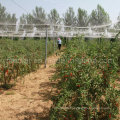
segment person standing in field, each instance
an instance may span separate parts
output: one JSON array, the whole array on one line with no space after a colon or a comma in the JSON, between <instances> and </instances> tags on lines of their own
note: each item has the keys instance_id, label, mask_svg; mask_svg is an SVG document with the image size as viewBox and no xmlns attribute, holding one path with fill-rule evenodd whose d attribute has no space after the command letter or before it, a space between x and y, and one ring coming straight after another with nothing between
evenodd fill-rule
<instances>
[{"instance_id":1,"label":"person standing in field","mask_svg":"<svg viewBox=\"0 0 120 120\"><path fill-rule=\"evenodd\" d=\"M58 38L58 49L61 50L61 46L62 42L60 38Z\"/></svg>"}]
</instances>

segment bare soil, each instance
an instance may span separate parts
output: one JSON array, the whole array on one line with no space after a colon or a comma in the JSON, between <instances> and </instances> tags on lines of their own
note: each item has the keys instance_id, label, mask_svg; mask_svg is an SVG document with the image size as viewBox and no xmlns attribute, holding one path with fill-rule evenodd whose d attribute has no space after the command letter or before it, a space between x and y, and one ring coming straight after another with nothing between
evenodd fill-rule
<instances>
[{"instance_id":1,"label":"bare soil","mask_svg":"<svg viewBox=\"0 0 120 120\"><path fill-rule=\"evenodd\" d=\"M9 90L5 91L0 90L1 91L0 98L0 120L49 120L49 111L52 104L51 97L52 95L56 93L56 89L55 91L52 86L54 83L49 80L55 72L55 64L59 56L54 55L50 57L49 56L48 61L47 68L44 68L44 65L41 65L41 68L35 72L29 74L17 81L17 82L16 86Z\"/></svg>"}]
</instances>

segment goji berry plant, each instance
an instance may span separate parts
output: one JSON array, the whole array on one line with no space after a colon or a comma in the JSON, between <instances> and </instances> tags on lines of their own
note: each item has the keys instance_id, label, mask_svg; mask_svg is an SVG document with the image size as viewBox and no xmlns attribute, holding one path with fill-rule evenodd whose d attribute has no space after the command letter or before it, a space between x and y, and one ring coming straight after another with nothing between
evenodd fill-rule
<instances>
[{"instance_id":1,"label":"goji berry plant","mask_svg":"<svg viewBox=\"0 0 120 120\"><path fill-rule=\"evenodd\" d=\"M97 39L85 41L84 40L83 38L79 39L79 38L74 39L70 40L64 53L61 58L57 61L56 66L56 72L54 76L53 75L53 80L57 81L57 83L56 88L60 91L58 95L52 97L53 105L51 108L50 115L50 119L53 120L110 120L114 118L115 118L118 113L118 108L119 104L118 99L119 95L119 91L115 89L115 82L118 78L117 71L118 73L119 67L118 62L118 58L120 55L119 49L120 41L112 42L106 39Z\"/></svg>"},{"instance_id":2,"label":"goji berry plant","mask_svg":"<svg viewBox=\"0 0 120 120\"><path fill-rule=\"evenodd\" d=\"M0 41L0 83L2 87L8 88L16 82L16 78L19 76L22 76L38 69L41 63L43 63L45 58L45 39L40 40L28 39L23 40L17 39L19 40L13 40L6 38L1 38ZM48 43L48 55L51 55L53 53L54 49L53 44L53 40L49 40Z\"/></svg>"}]
</instances>

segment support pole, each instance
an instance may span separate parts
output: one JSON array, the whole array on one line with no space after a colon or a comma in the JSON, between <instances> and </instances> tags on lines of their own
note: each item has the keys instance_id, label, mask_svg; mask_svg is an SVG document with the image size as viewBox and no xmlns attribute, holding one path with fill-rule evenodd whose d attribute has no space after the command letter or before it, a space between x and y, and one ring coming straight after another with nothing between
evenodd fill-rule
<instances>
[{"instance_id":1,"label":"support pole","mask_svg":"<svg viewBox=\"0 0 120 120\"><path fill-rule=\"evenodd\" d=\"M48 35L48 29L46 25L46 36L45 49L45 69L47 65L47 47Z\"/></svg>"},{"instance_id":2,"label":"support pole","mask_svg":"<svg viewBox=\"0 0 120 120\"><path fill-rule=\"evenodd\" d=\"M54 46L54 54L55 52L56 48L55 50L55 46L56 40L55 42L54 31L53 33L53 40L54 44L53 42Z\"/></svg>"}]
</instances>

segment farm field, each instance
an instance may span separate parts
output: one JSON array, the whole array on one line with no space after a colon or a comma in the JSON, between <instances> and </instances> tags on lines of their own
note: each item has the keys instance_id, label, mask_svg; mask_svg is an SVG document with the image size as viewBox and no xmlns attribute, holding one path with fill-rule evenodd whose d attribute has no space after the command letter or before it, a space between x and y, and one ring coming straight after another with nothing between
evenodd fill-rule
<instances>
[{"instance_id":1,"label":"farm field","mask_svg":"<svg viewBox=\"0 0 120 120\"><path fill-rule=\"evenodd\" d=\"M57 61L56 68L56 72L53 77L52 80L57 82L58 83L55 87L56 87L58 91L58 95L53 96L52 98L53 104L50 111L50 120L119 120L118 115L119 115L120 91L119 92L120 85L115 83L119 81L120 81L119 71L120 69L120 41L112 42L110 40L104 39L100 39L88 40L86 41L82 38L75 38L77 39L72 39L67 46L61 58Z\"/></svg>"},{"instance_id":2,"label":"farm field","mask_svg":"<svg viewBox=\"0 0 120 120\"><path fill-rule=\"evenodd\" d=\"M52 95L56 94L56 90L52 88L52 86L54 83L49 80L54 73L55 72L55 68L54 67L55 63L59 57L54 54L53 55L48 57L48 59L47 68L44 68L44 64L40 66L40 68L34 72L28 74L23 77L19 80L17 81L15 86L8 90L4 90L4 91L0 90L0 116L0 120L49 120L49 111L52 104L51 97ZM2 94L1 92L2 91Z\"/></svg>"},{"instance_id":3,"label":"farm field","mask_svg":"<svg viewBox=\"0 0 120 120\"><path fill-rule=\"evenodd\" d=\"M78 0L35 0L1 0L0 3L0 120L120 120L120 13L119 15L120 7L120 0L113 1L111 0L107 1L103 0L82 1Z\"/></svg>"},{"instance_id":4,"label":"farm field","mask_svg":"<svg viewBox=\"0 0 120 120\"><path fill-rule=\"evenodd\" d=\"M19 40L21 39L14 38L14 40L3 38L5 39L0 39L0 83L2 87L7 89L14 85L18 76L24 76L24 75L34 71L38 69L43 62L44 64L45 58L45 39L40 40L36 39L37 40L28 38L24 40ZM53 40L48 40L48 45L47 52L48 56L52 54L56 48L52 47L54 46Z\"/></svg>"},{"instance_id":5,"label":"farm field","mask_svg":"<svg viewBox=\"0 0 120 120\"><path fill-rule=\"evenodd\" d=\"M1 65L1 77L0 81L2 89L8 89L7 91L3 90L0 96L1 102L0 101L1 106L0 111L4 111L0 115L0 120L2 118L10 120L24 119L31 120L95 120L119 120L119 116L120 92L119 93L120 84L118 84L120 80L120 63L119 59L120 55L120 41L115 41L113 42L107 39L96 39L86 40L82 37L77 37L66 41L62 37L62 43L66 45L64 46L60 52L56 51L54 52L54 44L52 40L48 40L48 64L46 69L44 68L45 48L45 40L25 39L27 40L13 40L7 39L1 40L0 49L1 49L0 53L1 59L0 63ZM16 79L20 77L19 81ZM42 61L36 61L37 60L44 60Z\"/></svg>"}]
</instances>

